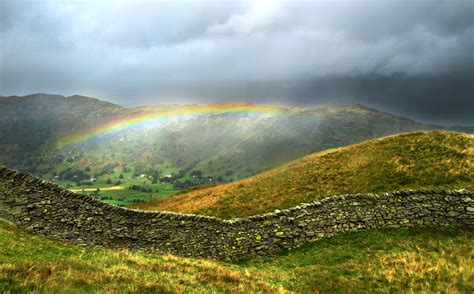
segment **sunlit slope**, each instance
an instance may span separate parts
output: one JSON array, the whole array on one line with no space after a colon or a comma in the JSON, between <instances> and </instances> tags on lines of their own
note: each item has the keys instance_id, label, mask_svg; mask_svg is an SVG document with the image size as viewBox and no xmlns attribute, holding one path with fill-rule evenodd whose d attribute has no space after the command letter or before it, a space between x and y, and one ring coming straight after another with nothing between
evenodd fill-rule
<instances>
[{"instance_id":1,"label":"sunlit slope","mask_svg":"<svg viewBox=\"0 0 474 294\"><path fill-rule=\"evenodd\" d=\"M206 260L87 248L51 240L15 227L0 220L0 293L40 292L95 293L137 292L142 293L249 293L255 292L280 293L292 292L307 293L328 293L352 290L356 292L363 292L368 289L377 293L411 291L473 293L474 265L472 261L474 233L463 228L399 229L359 232L318 241L308 246L277 256L256 259L236 264L223 263Z\"/></svg>"},{"instance_id":2,"label":"sunlit slope","mask_svg":"<svg viewBox=\"0 0 474 294\"><path fill-rule=\"evenodd\" d=\"M136 206L143 209L166 210L195 213L229 218L253 215L312 201L336 194L382 192L406 189L458 189L462 188L474 190L474 135L440 131L427 131L389 136L346 147L315 153L272 170L241 181L193 191L187 193L149 202Z\"/></svg>"},{"instance_id":3,"label":"sunlit slope","mask_svg":"<svg viewBox=\"0 0 474 294\"><path fill-rule=\"evenodd\" d=\"M428 125L361 105L343 105L303 108L241 104L187 105L168 105L127 108L91 98L79 96L65 97L55 95L37 94L23 97L0 97L0 163L10 167L29 172L49 180L59 174L59 180L71 181L75 175L78 182L99 177L102 182L107 179L100 176L109 171L110 166L119 166L117 175L107 175L116 178L126 168L136 175L147 174L157 174L161 177L182 170L184 176L174 182L178 187L196 185L196 183L186 183L193 173L200 173L207 182L222 182L242 179L315 152L356 143L369 139L402 132L450 128L442 126ZM64 176L65 172L72 176Z\"/></svg>"}]
</instances>

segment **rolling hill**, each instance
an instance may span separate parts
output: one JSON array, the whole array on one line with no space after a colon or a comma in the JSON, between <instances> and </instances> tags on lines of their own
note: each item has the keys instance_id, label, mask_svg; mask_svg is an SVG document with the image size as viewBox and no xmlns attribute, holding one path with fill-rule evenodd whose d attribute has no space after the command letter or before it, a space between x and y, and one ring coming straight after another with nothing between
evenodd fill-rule
<instances>
[{"instance_id":1,"label":"rolling hill","mask_svg":"<svg viewBox=\"0 0 474 294\"><path fill-rule=\"evenodd\" d=\"M0 136L2 139L0 142L0 150L7 155L15 155L20 159L44 150L49 150L54 144L57 137L72 132L77 129L86 128L91 124L97 124L113 118L118 113L122 111L123 107L93 98L81 96L64 97L59 95L39 94L34 94L22 97L16 96L4 97L0 97Z\"/></svg>"},{"instance_id":2,"label":"rolling hill","mask_svg":"<svg viewBox=\"0 0 474 294\"><path fill-rule=\"evenodd\" d=\"M128 108L88 97L78 96L63 97L58 95L36 94L22 97L0 97L0 163L19 170L27 171L71 189L91 194L107 202L119 205L128 205L146 200L164 197L184 189L201 185L228 182L245 178L315 152L356 143L369 139L402 132L437 129L450 129L447 127L423 124L361 105L342 105L308 108L239 104L145 106ZM122 187L122 190L109 191L114 187Z\"/></svg>"},{"instance_id":3,"label":"rolling hill","mask_svg":"<svg viewBox=\"0 0 474 294\"><path fill-rule=\"evenodd\" d=\"M267 212L276 209L286 208L337 194L382 192L406 189L463 189L474 190L474 135L441 131L426 131L388 136L353 145L312 154L261 174L240 181L199 189L182 194L172 196L135 205L133 207L152 210L167 210L216 216L226 218L247 216Z\"/></svg>"},{"instance_id":4,"label":"rolling hill","mask_svg":"<svg viewBox=\"0 0 474 294\"><path fill-rule=\"evenodd\" d=\"M43 237L16 227L0 219L0 293L32 292L91 293L136 292L145 293L258 293L314 293L345 292L348 288L355 292L364 292L368 289L375 293L398 292L435 292L470 293L474 291L472 280L474 276L472 259L474 232L461 228L444 228L396 229L359 232L317 241L307 246L276 256L260 258L238 263L228 263L163 255L155 255L84 247L47 239Z\"/></svg>"},{"instance_id":5,"label":"rolling hill","mask_svg":"<svg viewBox=\"0 0 474 294\"><path fill-rule=\"evenodd\" d=\"M316 241L306 246L274 256L257 258L237 263L227 263L200 259L83 247L48 239L13 225L0 219L0 292L70 292L77 293L106 292L180 293L225 292L340 292L350 289L358 293L370 288L382 293L393 291L456 292L473 292L472 230L457 227L437 228L390 229L357 232ZM237 182L199 189L157 201L146 202L141 208L174 210L228 217L249 215L283 208L335 194L362 192L376 192L414 188L474 189L473 178L474 135L440 131L428 131L394 135L312 154L257 175ZM83 171L88 167L94 172L107 163L120 162L111 171L99 176L105 179L124 173L123 181L128 184L138 163L152 162L146 156L144 161L130 159L127 165L117 159L121 156L137 156L146 149L139 144L161 141L144 139L146 131L130 131L126 136L137 136L137 146L110 143L122 137L111 137L99 142L83 142L65 149L54 149L58 142L68 136L69 131L58 132L63 135L56 138L49 135L37 142L45 142L37 153L19 146L11 155L26 154L21 164L28 166L27 159L40 169L50 166L56 171L79 168ZM372 117L373 111L364 107L351 105L309 111L333 118L334 126L350 117ZM248 144L246 153L257 145L262 148L247 154L263 154L265 150L252 135L255 131L238 135L232 134L236 141L222 143L224 152L212 164L220 164L226 157L233 158L233 146L242 140ZM242 121L226 113L216 116L195 118L208 126L215 124L215 129L210 128L206 140L212 138L214 131L218 131L219 121L237 121L239 126L249 124L255 118L250 115ZM192 138L200 128L194 129L196 121L166 125L166 131L187 129L187 135L179 138ZM272 114L261 120L274 119L270 126L277 129L267 134L261 133L262 142L282 131ZM115 162L111 152L101 158L100 153L113 146L118 149L124 148L124 154L115 153ZM203 159L192 168L208 172L208 159ZM128 110L106 104L107 112L116 115ZM342 138L365 138L368 133L350 134L351 126ZM321 131L318 142L332 142L333 136ZM289 152L296 147L288 141L277 148ZM381 117L365 120L367 129ZM198 139L201 148L211 148L217 141L205 145ZM60 162L48 161L61 154L65 157ZM222 137L231 131L230 127L217 134ZM288 133L301 127L299 120ZM84 125L97 118L83 119ZM124 172L121 168L129 166L131 171ZM281 161L290 160L297 152ZM309 124L306 132L313 129L313 125ZM146 181L139 176L134 181ZM386 131L389 127L388 122L382 129ZM34 161L42 158L47 163ZM97 113L93 117L103 117Z\"/></svg>"}]
</instances>

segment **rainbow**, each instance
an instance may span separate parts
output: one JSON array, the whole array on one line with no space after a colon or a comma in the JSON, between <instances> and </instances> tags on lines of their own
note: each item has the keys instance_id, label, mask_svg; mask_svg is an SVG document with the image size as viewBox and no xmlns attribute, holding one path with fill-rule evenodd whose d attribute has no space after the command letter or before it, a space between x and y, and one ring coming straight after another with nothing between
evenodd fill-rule
<instances>
[{"instance_id":1,"label":"rainbow","mask_svg":"<svg viewBox=\"0 0 474 294\"><path fill-rule=\"evenodd\" d=\"M125 116L118 119L114 119L94 127L77 131L70 135L64 137L59 140L57 144L59 148L63 148L67 146L89 141L95 138L103 138L111 136L127 130L137 129L152 125L164 125L170 122L176 121L180 119L188 119L202 115L215 114L232 113L245 115L250 113L259 114L273 114L281 111L283 109L275 106L243 104L213 104L211 105L172 106L159 107L137 108L137 111L132 112Z\"/></svg>"}]
</instances>

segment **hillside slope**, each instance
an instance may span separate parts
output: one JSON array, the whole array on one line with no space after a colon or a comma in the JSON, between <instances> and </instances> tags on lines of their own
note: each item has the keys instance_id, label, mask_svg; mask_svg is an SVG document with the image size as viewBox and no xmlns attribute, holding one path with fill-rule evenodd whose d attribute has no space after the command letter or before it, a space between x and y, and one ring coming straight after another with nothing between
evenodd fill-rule
<instances>
[{"instance_id":1,"label":"hillside slope","mask_svg":"<svg viewBox=\"0 0 474 294\"><path fill-rule=\"evenodd\" d=\"M6 155L14 155L19 159L31 153L37 152L45 148L54 143L57 134L64 134L82 128L86 128L92 124L100 123L113 118L119 112L124 109L122 107L114 104L93 98L75 95L76 96L65 97L60 95L40 94L35 94L21 97L17 96L4 97L0 97L0 136L2 139L0 142L0 150Z\"/></svg>"},{"instance_id":2,"label":"hillside slope","mask_svg":"<svg viewBox=\"0 0 474 294\"><path fill-rule=\"evenodd\" d=\"M343 105L303 109L287 107L232 104L202 105L169 105L126 108L93 98L78 96L65 97L57 95L36 94L22 97L0 97L0 163L22 170L32 172L47 179L67 169L85 171L84 161L92 162L89 175L99 174L103 167L118 162L126 164L138 174L159 171L163 174L181 169L187 171L201 171L203 176L215 179L220 176L226 180L243 178L314 152L355 143L368 139L401 132L434 129L448 129L442 126L427 125L361 105ZM165 116L168 121L164 124L145 123L138 127L133 125L144 117ZM117 125L124 128L117 131Z\"/></svg>"},{"instance_id":3,"label":"hillside slope","mask_svg":"<svg viewBox=\"0 0 474 294\"><path fill-rule=\"evenodd\" d=\"M399 229L359 232L317 241L312 244L278 256L259 258L236 264L163 255L153 255L95 248L87 248L51 240L18 228L0 219L0 293L44 292L49 293L103 293L128 292L151 293L295 293L319 293L346 292L348 288L355 292L364 292L368 289L375 293L402 292L432 292L473 293L473 244L474 232L461 228L443 228Z\"/></svg>"},{"instance_id":4,"label":"hillside slope","mask_svg":"<svg viewBox=\"0 0 474 294\"><path fill-rule=\"evenodd\" d=\"M0 97L0 163L19 170L26 171L70 189L86 193L112 204L127 205L174 194L184 189L201 185L229 182L252 176L314 152L361 142L365 140L402 132L438 129L447 130L451 127L424 124L358 104L303 108L268 105L237 104L233 103L206 105L163 105L134 107L128 108L87 97L35 94L22 97ZM107 191L118 187L123 190Z\"/></svg>"},{"instance_id":5,"label":"hillside slope","mask_svg":"<svg viewBox=\"0 0 474 294\"><path fill-rule=\"evenodd\" d=\"M133 207L152 210L168 210L209 215L227 218L253 215L312 201L336 194L381 192L405 189L465 189L474 190L474 135L440 131L428 131L395 135L373 140L350 146L315 153L245 180L192 191L188 193L143 203Z\"/></svg>"}]
</instances>

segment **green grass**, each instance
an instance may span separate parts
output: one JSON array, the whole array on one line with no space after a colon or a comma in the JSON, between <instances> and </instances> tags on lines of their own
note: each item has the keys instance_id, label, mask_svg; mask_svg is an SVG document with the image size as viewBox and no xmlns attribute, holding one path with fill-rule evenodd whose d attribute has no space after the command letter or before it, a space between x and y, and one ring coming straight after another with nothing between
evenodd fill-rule
<instances>
[{"instance_id":1,"label":"green grass","mask_svg":"<svg viewBox=\"0 0 474 294\"><path fill-rule=\"evenodd\" d=\"M473 231L465 228L450 228L396 229L360 232L325 239L277 256L259 258L237 263L225 263L199 259L82 247L48 239L0 220L0 293L39 292L92 293L136 292L140 293L277 292L317 293L360 292L429 292L474 293ZM137 184L160 190L152 197L163 197L175 192L166 184L151 184L147 179L132 178L132 170L155 170L165 174L182 169L199 169L206 175L238 179L286 162L312 152L349 144L403 130L415 130L429 128L424 125L355 105L303 110L279 110L276 116L237 118L225 115L196 120L177 129L145 130L127 133L128 141L121 143L121 137L113 137L97 144L71 146L65 149L54 149L55 143L70 134L58 127L64 119L74 128L87 132L87 126L98 126L111 120L158 109L114 109L91 115L90 108L79 111L81 118L68 114L52 119L50 114L32 113L32 117L45 116L44 124L36 122L19 134L17 128L6 126L7 133L1 145L13 151L0 155L0 161L16 168L25 169L36 168L46 179L68 168L80 169L91 168L90 175L101 171L104 166L119 161L120 167L100 177L96 187L107 187L106 180L110 177L114 184L124 167L130 168L122 181L125 186ZM336 194L425 188L474 189L473 159L474 149L472 136L443 132L424 132L390 137L308 156L257 176L238 182L206 189L200 189L142 207L201 213L225 217L242 216L282 208ZM130 199L147 199L149 194L128 190L101 192L101 196L113 197L108 202L121 205L130 204ZM39 133L35 125L46 130ZM58 154L66 157L58 162ZM51 133L57 134L57 138L50 138ZM74 157L72 163L65 160ZM22 150L26 146L35 148Z\"/></svg>"},{"instance_id":2,"label":"green grass","mask_svg":"<svg viewBox=\"0 0 474 294\"><path fill-rule=\"evenodd\" d=\"M226 218L239 217L263 213L276 209L287 208L305 202L309 202L338 194L384 192L406 189L463 189L474 190L474 136L465 134L441 131L428 131L389 136L353 145L312 154L291 162L280 167L241 181L195 190L187 193L142 203L134 206L142 209L159 210L166 210L209 215Z\"/></svg>"},{"instance_id":3,"label":"green grass","mask_svg":"<svg viewBox=\"0 0 474 294\"><path fill-rule=\"evenodd\" d=\"M312 292L319 291L324 293L337 292L345 292L349 289L354 293L370 291L375 292L397 292L401 290L424 291L472 292L474 289L473 232L464 230L460 228L441 228L417 229L410 229L386 230L361 232L321 240L307 246L294 251L290 251L277 257L271 257L259 258L243 263L242 266L264 272L267 276L271 272L276 275L283 274L281 285L285 288L299 292Z\"/></svg>"},{"instance_id":4,"label":"green grass","mask_svg":"<svg viewBox=\"0 0 474 294\"><path fill-rule=\"evenodd\" d=\"M127 189L122 190L106 191L99 191L99 194L97 195L92 192L81 192L79 193L90 195L102 200L107 203L122 206L130 205L134 203L134 200L146 201L150 201L152 199L157 199L168 196L174 194L180 190L173 189L171 184L163 184L159 189L159 194L154 191L151 194ZM108 199L101 199L104 197L108 197Z\"/></svg>"},{"instance_id":5,"label":"green grass","mask_svg":"<svg viewBox=\"0 0 474 294\"><path fill-rule=\"evenodd\" d=\"M116 171L112 171L110 174L104 175L91 185L84 185L78 186L72 181L53 181L54 183L71 190L80 190L76 192L96 197L107 203L122 206L130 205L136 203L133 201L148 201L152 199L157 199L175 194L181 190L179 190L174 188L172 183L152 183L151 179L147 177L133 177L133 171L126 172ZM133 185L137 185L149 189L153 189L151 193L128 189ZM119 186L124 186L124 190L118 190L108 191L102 189L115 186L119 180L121 182ZM98 193L87 191L89 189L97 189L97 188L101 189ZM113 182L107 185L107 181L109 178ZM123 179L120 179L120 175L122 175ZM81 191L83 189L86 191Z\"/></svg>"},{"instance_id":6,"label":"green grass","mask_svg":"<svg viewBox=\"0 0 474 294\"><path fill-rule=\"evenodd\" d=\"M32 292L93 293L128 292L153 293L179 292L194 293L213 292L242 293L257 292L278 293L293 292L306 293L369 292L373 293L400 292L431 292L470 293L474 292L474 275L473 250L474 232L465 228L396 229L353 233L321 240L304 247L274 257L263 257L238 263L224 263L200 259L184 258L167 255L154 255L124 251L115 251L97 248L86 248L48 239L18 228L6 222L0 221L0 293Z\"/></svg>"},{"instance_id":7,"label":"green grass","mask_svg":"<svg viewBox=\"0 0 474 294\"><path fill-rule=\"evenodd\" d=\"M7 118L20 111L23 116L4 120L5 124L0 125L1 134L0 149L0 163L9 167L33 173L47 180L64 172L85 172L90 176L99 175L100 181L106 180L109 175L102 175L105 167L116 163L121 165L114 171L118 172L126 168L140 173L160 172L161 176L172 171L185 170L188 176L193 170L200 170L204 177L222 178L226 181L239 180L280 165L314 152L356 143L372 138L405 131L429 129L433 127L358 105L342 105L303 109L289 107L249 105L213 105L205 106L212 114L208 116L199 116L181 123L119 132L115 135L95 138L85 142L80 140L75 144L61 144L73 138L78 138L115 121L125 121L147 115L184 112L203 106L158 106L127 108L101 104L96 101L81 98L82 105L76 105L74 100L42 97L42 104L50 106L47 113L35 107L26 109L27 100L8 103L0 112ZM246 110L236 115L234 111L242 108ZM230 112L220 113L224 107ZM18 122L23 126L19 131ZM62 179L72 179L63 175Z\"/></svg>"}]
</instances>

